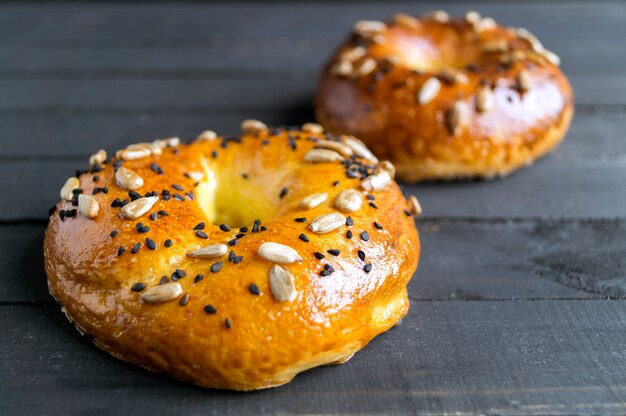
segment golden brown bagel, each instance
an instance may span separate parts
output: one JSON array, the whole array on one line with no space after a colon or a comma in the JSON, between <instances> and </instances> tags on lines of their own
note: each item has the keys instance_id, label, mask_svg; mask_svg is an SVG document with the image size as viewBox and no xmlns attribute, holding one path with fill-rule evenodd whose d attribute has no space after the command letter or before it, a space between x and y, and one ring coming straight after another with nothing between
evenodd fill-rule
<instances>
[{"instance_id":1,"label":"golden brown bagel","mask_svg":"<svg viewBox=\"0 0 626 416\"><path fill-rule=\"evenodd\" d=\"M350 37L331 58L323 72L315 99L317 118L331 133L356 135L379 157L391 160L397 167L399 178L408 182L476 177L488 178L506 174L533 161L556 147L565 135L573 114L573 93L567 79L558 67L558 56L547 50L528 30L499 27L491 18L483 18L475 12L469 12L464 19L451 20L445 12L439 11L418 19L404 14L397 15L390 22L361 21L356 24Z\"/></svg>"},{"instance_id":2,"label":"golden brown bagel","mask_svg":"<svg viewBox=\"0 0 626 416\"><path fill-rule=\"evenodd\" d=\"M189 145L179 144L176 138L129 146L108 161L103 150L90 157L91 168L66 182L49 223L44 240L45 265L50 291L79 330L92 336L97 345L118 358L207 387L242 390L266 388L287 383L299 372L319 365L344 362L376 336L396 324L409 310L406 286L417 265L420 246L412 214L420 210L416 199L406 201L393 179L393 167L387 162L377 163L369 151L354 138L325 135L320 125L309 123L300 129L268 129L262 122L246 120L242 137L219 138L209 130Z\"/></svg>"}]
</instances>

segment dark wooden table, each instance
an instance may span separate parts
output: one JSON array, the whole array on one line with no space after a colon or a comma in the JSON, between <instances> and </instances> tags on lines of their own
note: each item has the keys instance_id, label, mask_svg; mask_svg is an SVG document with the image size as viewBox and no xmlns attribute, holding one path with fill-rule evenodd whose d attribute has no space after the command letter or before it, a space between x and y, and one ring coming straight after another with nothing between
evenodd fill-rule
<instances>
[{"instance_id":1,"label":"dark wooden table","mask_svg":"<svg viewBox=\"0 0 626 416\"><path fill-rule=\"evenodd\" d=\"M0 414L153 414L181 412L188 414L444 414L626 414L626 262L626 3L615 1L534 1L398 3L285 2L276 4L248 3L133 4L0 4L0 175L3 184L0 213ZM110 151L129 143L172 135L188 138L209 127L223 133L236 132L242 118L258 118L273 124L293 124L312 120L311 99L321 64L358 18L380 19L399 11L417 13L440 7L459 15L471 7L507 25L526 26L559 54L576 93L576 114L569 136L558 151L525 170L501 181L419 185L404 188L420 198L426 214L418 222L424 249L419 268L410 284L411 310L400 326L380 336L344 366L313 369L282 388L246 394L205 390L119 362L93 346L69 324L47 292L42 264L42 238L49 208L56 200L65 178L84 165L89 154L102 147Z\"/></svg>"}]
</instances>

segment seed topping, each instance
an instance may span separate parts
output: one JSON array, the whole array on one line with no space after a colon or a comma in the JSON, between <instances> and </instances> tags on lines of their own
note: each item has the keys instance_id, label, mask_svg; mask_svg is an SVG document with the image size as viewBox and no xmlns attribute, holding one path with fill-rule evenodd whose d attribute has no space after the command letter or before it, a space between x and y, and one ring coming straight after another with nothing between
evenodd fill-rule
<instances>
[{"instance_id":1,"label":"seed topping","mask_svg":"<svg viewBox=\"0 0 626 416\"><path fill-rule=\"evenodd\" d=\"M129 219L136 219L147 213L159 199L157 196L153 196L149 197L143 197L135 200L125 205L121 208L121 212L123 216Z\"/></svg>"},{"instance_id":2,"label":"seed topping","mask_svg":"<svg viewBox=\"0 0 626 416\"><path fill-rule=\"evenodd\" d=\"M226 254L228 250L227 245L223 244L214 244L187 252L187 256L194 258L211 259L220 257Z\"/></svg>"},{"instance_id":3,"label":"seed topping","mask_svg":"<svg viewBox=\"0 0 626 416\"><path fill-rule=\"evenodd\" d=\"M422 85L417 95L418 104L423 105L427 104L430 102L437 96L441 88L441 84L439 80L435 77L429 77Z\"/></svg>"},{"instance_id":4,"label":"seed topping","mask_svg":"<svg viewBox=\"0 0 626 416\"><path fill-rule=\"evenodd\" d=\"M131 170L123 167L120 167L115 174L116 181L117 185L123 189L130 190L136 190L142 187L144 184L143 178Z\"/></svg>"},{"instance_id":5,"label":"seed topping","mask_svg":"<svg viewBox=\"0 0 626 416\"><path fill-rule=\"evenodd\" d=\"M309 229L314 232L320 234L328 233L337 229L344 225L346 222L346 218L341 214L336 212L316 217L309 225Z\"/></svg>"},{"instance_id":6,"label":"seed topping","mask_svg":"<svg viewBox=\"0 0 626 416\"><path fill-rule=\"evenodd\" d=\"M287 264L302 261L302 259L298 252L292 248L288 246L272 242L265 242L259 246L258 253L262 258L276 263Z\"/></svg>"},{"instance_id":7,"label":"seed topping","mask_svg":"<svg viewBox=\"0 0 626 416\"><path fill-rule=\"evenodd\" d=\"M145 291L140 297L144 301L150 303L161 303L170 301L176 299L181 295L183 291L182 286L178 283L171 282L162 285L154 286Z\"/></svg>"},{"instance_id":8,"label":"seed topping","mask_svg":"<svg viewBox=\"0 0 626 416\"><path fill-rule=\"evenodd\" d=\"M81 214L86 217L92 219L98 215L99 211L99 205L95 198L89 195L80 194L78 197L78 208Z\"/></svg>"},{"instance_id":9,"label":"seed topping","mask_svg":"<svg viewBox=\"0 0 626 416\"><path fill-rule=\"evenodd\" d=\"M359 210L362 204L363 200L362 194L356 190L350 189L346 189L339 193L335 200L335 206L340 210L347 213L351 213Z\"/></svg>"},{"instance_id":10,"label":"seed topping","mask_svg":"<svg viewBox=\"0 0 626 416\"><path fill-rule=\"evenodd\" d=\"M326 193L316 193L308 196L304 198L300 201L300 207L307 209L311 209L316 207L326 201L328 194Z\"/></svg>"},{"instance_id":11,"label":"seed topping","mask_svg":"<svg viewBox=\"0 0 626 416\"><path fill-rule=\"evenodd\" d=\"M80 188L80 182L78 178L74 177L69 177L63 186L60 191L60 197L65 200L72 201L74 195L73 193L74 189Z\"/></svg>"},{"instance_id":12,"label":"seed topping","mask_svg":"<svg viewBox=\"0 0 626 416\"><path fill-rule=\"evenodd\" d=\"M270 270L269 274L270 286L271 291L275 299L280 302L287 301L291 302L296 299L297 293L295 289L295 280L293 275L289 271L278 265L274 265Z\"/></svg>"}]
</instances>

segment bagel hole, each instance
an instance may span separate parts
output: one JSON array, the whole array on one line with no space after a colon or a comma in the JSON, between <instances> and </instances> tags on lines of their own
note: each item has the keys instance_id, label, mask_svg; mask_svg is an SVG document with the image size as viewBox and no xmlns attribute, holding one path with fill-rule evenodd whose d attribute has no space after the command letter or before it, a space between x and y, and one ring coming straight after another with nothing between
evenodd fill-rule
<instances>
[{"instance_id":1,"label":"bagel hole","mask_svg":"<svg viewBox=\"0 0 626 416\"><path fill-rule=\"evenodd\" d=\"M226 224L233 228L239 228L245 226L251 227L256 219L264 222L273 217L275 211L275 207L267 196L262 185L251 179L247 179L240 173L236 174L228 171L220 172L214 171L205 163L205 177L199 183L195 191L197 200L201 208L210 222L215 225Z\"/></svg>"},{"instance_id":2,"label":"bagel hole","mask_svg":"<svg viewBox=\"0 0 626 416\"><path fill-rule=\"evenodd\" d=\"M461 69L480 60L481 54L478 48L468 44L453 32L443 34L441 39L436 39L425 36L419 39L404 37L396 38L390 47L391 51L390 53L397 56L402 60L403 64L413 70L426 73L438 73L448 69Z\"/></svg>"}]
</instances>

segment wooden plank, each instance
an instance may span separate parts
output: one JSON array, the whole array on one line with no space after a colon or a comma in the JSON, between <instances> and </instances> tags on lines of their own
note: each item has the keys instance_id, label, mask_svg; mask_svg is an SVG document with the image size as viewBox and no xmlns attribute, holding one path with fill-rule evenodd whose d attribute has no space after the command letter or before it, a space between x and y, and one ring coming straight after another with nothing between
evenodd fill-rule
<instances>
[{"instance_id":1,"label":"wooden plank","mask_svg":"<svg viewBox=\"0 0 626 416\"><path fill-rule=\"evenodd\" d=\"M439 217L443 216L488 218L493 217L565 217L588 218L613 218L626 216L626 159L581 161L575 164L553 163L551 155L536 163L534 167L525 169L503 180L426 184L404 187L408 194L416 194L421 201L426 217ZM0 220L35 219L46 219L46 210L58 200L58 191L67 178L75 173L76 168L86 168L86 161L66 161L62 159L47 161L9 158L0 164L0 176L5 178L4 191L6 195L19 196L19 204L12 198L0 198Z\"/></svg>"},{"instance_id":2,"label":"wooden plank","mask_svg":"<svg viewBox=\"0 0 626 416\"><path fill-rule=\"evenodd\" d=\"M550 299L557 298L626 297L626 221L553 221L493 222L424 220L419 223L422 247L420 265L409 286L409 296L414 300ZM43 262L42 242L45 224L5 224L0 227L0 296L0 302L39 302L51 300L47 292Z\"/></svg>"},{"instance_id":3,"label":"wooden plank","mask_svg":"<svg viewBox=\"0 0 626 416\"><path fill-rule=\"evenodd\" d=\"M282 111L292 108L310 107L317 82L315 78L309 79L292 79L287 77L279 79L95 79L0 79L0 115L81 114L107 115L127 113L137 115L145 112L160 114L175 112L183 115L209 113L213 111L232 113L233 109L240 111L252 109L265 112ZM576 105L590 106L598 104L607 105L626 105L626 77L621 75L591 76L570 76L576 96Z\"/></svg>"},{"instance_id":4,"label":"wooden plank","mask_svg":"<svg viewBox=\"0 0 626 416\"><path fill-rule=\"evenodd\" d=\"M626 410L626 354L624 350L626 314L623 301L589 301L417 302L413 303L410 312L401 325L376 339L347 364L316 369L306 372L284 387L246 394L201 389L120 362L90 345L86 337L80 337L55 306L0 306L0 371L4 376L0 382L0 413L7 414L67 413L154 414L168 409L187 414L394 414L555 414L624 414Z\"/></svg>"},{"instance_id":5,"label":"wooden plank","mask_svg":"<svg viewBox=\"0 0 626 416\"><path fill-rule=\"evenodd\" d=\"M19 39L76 42L99 40L106 42L161 39L170 41L205 39L209 36L240 37L242 33L252 34L255 38L304 36L311 37L343 35L357 19L381 19L400 11L417 14L431 10L444 8L454 15L463 15L471 7L464 3L439 1L419 2L388 1L384 2L286 2L273 4L226 2L207 4L146 4L119 3L115 4L6 4L0 16L0 39L8 41ZM516 1L473 1L471 8L495 18L504 25L525 25L546 40L562 38L565 32L572 41L589 38L608 41L624 38L626 30L623 24L626 14L621 1L596 1L592 3L573 1L562 2L538 1L520 3Z\"/></svg>"},{"instance_id":6,"label":"wooden plank","mask_svg":"<svg viewBox=\"0 0 626 416\"><path fill-rule=\"evenodd\" d=\"M312 110L303 109L279 110L269 112L243 111L239 114L212 114L190 115L166 114L156 116L127 114L111 115L60 115L56 116L46 115L29 116L9 115L0 116L4 140L0 141L0 157L65 156L86 157L102 147L111 152L134 142L163 137L177 136L190 141L200 132L209 128L225 135L234 134L240 131L240 123L246 117L259 117L265 122L272 125L295 125L314 120ZM552 156L552 163L575 163L579 161L602 160L618 160L626 157L626 142L621 137L626 128L626 117L620 114L590 114L582 113L575 116L566 140Z\"/></svg>"}]
</instances>

